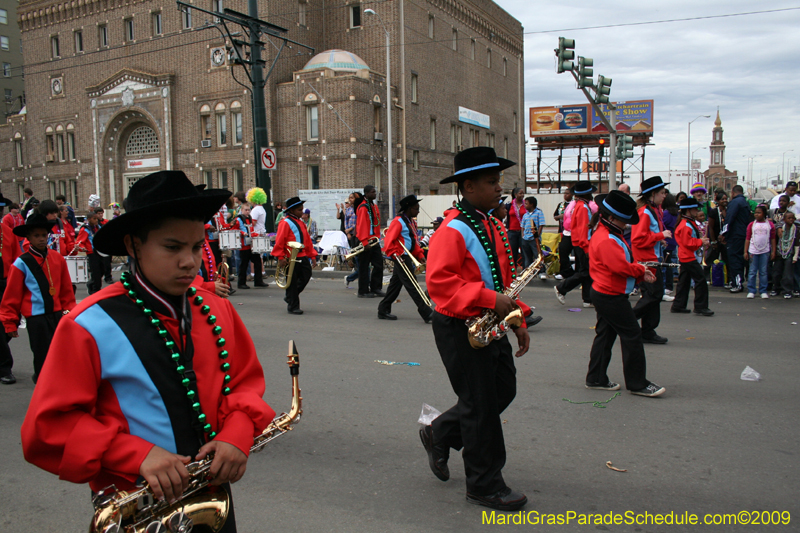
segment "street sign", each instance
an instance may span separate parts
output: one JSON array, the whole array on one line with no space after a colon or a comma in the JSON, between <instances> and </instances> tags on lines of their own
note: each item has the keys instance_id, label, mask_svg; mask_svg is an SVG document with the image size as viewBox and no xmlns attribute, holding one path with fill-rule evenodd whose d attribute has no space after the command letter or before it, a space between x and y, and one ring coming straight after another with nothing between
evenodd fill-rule
<instances>
[{"instance_id":1,"label":"street sign","mask_svg":"<svg viewBox=\"0 0 800 533\"><path fill-rule=\"evenodd\" d=\"M261 164L261 168L265 170L275 170L277 162L275 151L273 148L262 148L260 154Z\"/></svg>"}]
</instances>

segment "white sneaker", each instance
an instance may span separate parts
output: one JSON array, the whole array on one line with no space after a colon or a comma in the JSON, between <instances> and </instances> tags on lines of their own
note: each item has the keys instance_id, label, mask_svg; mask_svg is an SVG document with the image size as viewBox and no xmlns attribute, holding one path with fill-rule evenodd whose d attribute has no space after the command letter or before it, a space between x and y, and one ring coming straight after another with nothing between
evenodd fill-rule
<instances>
[{"instance_id":1,"label":"white sneaker","mask_svg":"<svg viewBox=\"0 0 800 533\"><path fill-rule=\"evenodd\" d=\"M563 276L559 274L554 275L555 279L560 281L563 280Z\"/></svg>"},{"instance_id":2,"label":"white sneaker","mask_svg":"<svg viewBox=\"0 0 800 533\"><path fill-rule=\"evenodd\" d=\"M762 293L761 296L762 299L769 299L769 295L766 293Z\"/></svg>"},{"instance_id":3,"label":"white sneaker","mask_svg":"<svg viewBox=\"0 0 800 533\"><path fill-rule=\"evenodd\" d=\"M565 297L558 292L558 288L554 286L554 290L557 298L559 302L563 305L565 304Z\"/></svg>"},{"instance_id":4,"label":"white sneaker","mask_svg":"<svg viewBox=\"0 0 800 533\"><path fill-rule=\"evenodd\" d=\"M583 305L584 308L594 308L594 305L591 303L584 302Z\"/></svg>"},{"instance_id":5,"label":"white sneaker","mask_svg":"<svg viewBox=\"0 0 800 533\"><path fill-rule=\"evenodd\" d=\"M675 297L673 296L671 296L665 293L662 297L662 301L669 302L670 302L674 301Z\"/></svg>"},{"instance_id":6,"label":"white sneaker","mask_svg":"<svg viewBox=\"0 0 800 533\"><path fill-rule=\"evenodd\" d=\"M674 291L672 290L666 289L665 292L666 295L673 295L674 293Z\"/></svg>"},{"instance_id":7,"label":"white sneaker","mask_svg":"<svg viewBox=\"0 0 800 533\"><path fill-rule=\"evenodd\" d=\"M755 298L755 294L753 293L748 293L747 295L747 299L753 299Z\"/></svg>"},{"instance_id":8,"label":"white sneaker","mask_svg":"<svg viewBox=\"0 0 800 533\"><path fill-rule=\"evenodd\" d=\"M540 273L539 278L543 281L547 280L547 274L543 273Z\"/></svg>"},{"instance_id":9,"label":"white sneaker","mask_svg":"<svg viewBox=\"0 0 800 533\"><path fill-rule=\"evenodd\" d=\"M344 283L347 289L348 288L350 283L348 280L348 276L345 276L344 279Z\"/></svg>"}]
</instances>

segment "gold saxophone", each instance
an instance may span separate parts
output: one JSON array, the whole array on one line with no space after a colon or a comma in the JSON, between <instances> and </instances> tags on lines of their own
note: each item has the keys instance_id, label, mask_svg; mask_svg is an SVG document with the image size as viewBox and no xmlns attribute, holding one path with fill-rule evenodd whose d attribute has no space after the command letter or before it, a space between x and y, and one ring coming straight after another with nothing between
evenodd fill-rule
<instances>
[{"instance_id":1,"label":"gold saxophone","mask_svg":"<svg viewBox=\"0 0 800 533\"><path fill-rule=\"evenodd\" d=\"M470 345L475 349L479 349L488 345L493 341L504 337L512 327L522 326L524 318L521 308L517 308L504 318L499 317L493 309L485 309L481 315L466 320ZM520 273L517 277L503 293L515 301L522 290L538 273L544 260L544 253L540 253L536 261Z\"/></svg>"},{"instance_id":2,"label":"gold saxophone","mask_svg":"<svg viewBox=\"0 0 800 533\"><path fill-rule=\"evenodd\" d=\"M290 257L285 267L276 267L275 282L277 286L284 289L288 287L291 283L294 268L296 263L298 263L297 256L300 250L304 249L304 245L295 241L290 241L286 244L290 252Z\"/></svg>"},{"instance_id":3,"label":"gold saxophone","mask_svg":"<svg viewBox=\"0 0 800 533\"><path fill-rule=\"evenodd\" d=\"M230 501L228 493L224 489L209 486L210 476L209 471L214 455L187 465L190 476L189 486L176 503L155 500L152 490L147 486L132 492L117 491L115 487L108 487L96 495L93 501L95 512L90 528L90 533L189 533L195 525L203 525L216 533L222 528L230 511ZM288 363L292 380L292 399L290 411L277 416L255 440L250 450L251 454L261 451L267 443L291 430L302 414L302 399L298 381L299 369L299 358L294 341L289 340Z\"/></svg>"}]
</instances>

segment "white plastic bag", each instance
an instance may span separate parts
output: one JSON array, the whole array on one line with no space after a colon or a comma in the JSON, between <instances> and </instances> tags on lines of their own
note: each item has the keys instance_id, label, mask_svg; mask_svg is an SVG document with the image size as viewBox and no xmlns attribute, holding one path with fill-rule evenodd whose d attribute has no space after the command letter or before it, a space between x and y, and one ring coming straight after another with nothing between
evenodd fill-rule
<instances>
[{"instance_id":1,"label":"white plastic bag","mask_svg":"<svg viewBox=\"0 0 800 533\"><path fill-rule=\"evenodd\" d=\"M760 381L761 375L756 371L747 365L741 374L741 380L750 381Z\"/></svg>"},{"instance_id":2,"label":"white plastic bag","mask_svg":"<svg viewBox=\"0 0 800 533\"><path fill-rule=\"evenodd\" d=\"M426 426L431 424L433 420L437 418L441 413L435 408L423 402L421 413L418 422L421 424Z\"/></svg>"}]
</instances>

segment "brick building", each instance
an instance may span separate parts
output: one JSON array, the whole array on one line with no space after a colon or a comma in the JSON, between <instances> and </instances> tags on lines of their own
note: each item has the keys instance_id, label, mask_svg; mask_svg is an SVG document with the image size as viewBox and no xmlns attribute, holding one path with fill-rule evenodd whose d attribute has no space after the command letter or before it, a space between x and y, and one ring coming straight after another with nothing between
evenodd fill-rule
<instances>
[{"instance_id":1,"label":"brick building","mask_svg":"<svg viewBox=\"0 0 800 533\"><path fill-rule=\"evenodd\" d=\"M265 91L270 146L275 147L279 166L272 173L274 198L281 199L307 188L360 188L369 182L378 185L384 206L388 196L386 111L392 109L394 193L437 194L439 180L451 172L453 153L462 147L493 145L499 154L521 163L503 175L507 188L524 182L522 26L490 0L394 0L372 3L347 1L273 0L259 3L260 19L288 29L287 37L315 48L315 54L287 46L276 62ZM64 193L75 206L84 207L89 194L98 192L104 204L122 200L135 179L159 169L181 169L195 182L235 190L248 189L255 181L250 92L242 67L230 65L226 51L229 46L210 15L195 10L180 12L175 3L156 0L20 0L18 14L24 58L27 99L26 115L12 115L0 129L0 187L5 196L17 200L26 186L40 199ZM214 12L226 8L247 12L245 0L199 0L194 5ZM386 36L383 23L390 36L392 102L386 102ZM267 68L272 64L280 42L263 35ZM366 8L374 9L381 19L363 14Z\"/></svg>"},{"instance_id":2,"label":"brick building","mask_svg":"<svg viewBox=\"0 0 800 533\"><path fill-rule=\"evenodd\" d=\"M19 27L16 23L18 0L0 0L0 65L2 69L0 79L0 94L2 94L2 110L5 117L19 113L23 109L25 102L23 68L23 60L21 46L21 37Z\"/></svg>"}]
</instances>

